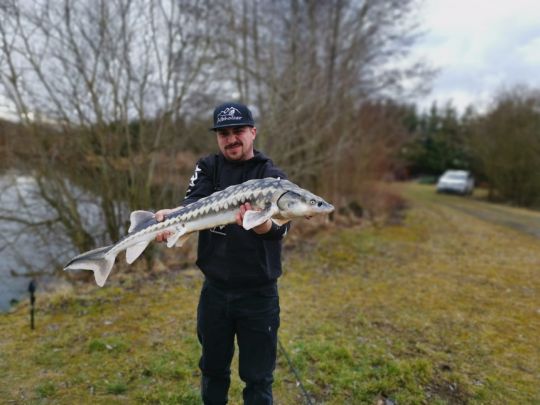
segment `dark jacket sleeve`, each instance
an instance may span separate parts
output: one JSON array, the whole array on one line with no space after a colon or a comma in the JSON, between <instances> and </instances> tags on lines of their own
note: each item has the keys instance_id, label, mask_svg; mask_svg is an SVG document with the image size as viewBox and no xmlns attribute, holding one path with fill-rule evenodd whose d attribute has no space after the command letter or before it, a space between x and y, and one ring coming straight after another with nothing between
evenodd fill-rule
<instances>
[{"instance_id":1,"label":"dark jacket sleeve","mask_svg":"<svg viewBox=\"0 0 540 405\"><path fill-rule=\"evenodd\" d=\"M267 233L258 235L261 239L268 240L280 240L286 235L290 228L290 222L280 226L273 222L272 223L272 227ZM286 174L282 170L277 167L270 161L264 173L264 177L271 177L283 179L287 179Z\"/></svg>"},{"instance_id":2,"label":"dark jacket sleeve","mask_svg":"<svg viewBox=\"0 0 540 405\"><path fill-rule=\"evenodd\" d=\"M192 176L189 182L188 188L186 192L185 198L181 205L184 206L188 205L204 197L211 195L214 191L212 167L209 161L212 156L200 159L197 163Z\"/></svg>"}]
</instances>

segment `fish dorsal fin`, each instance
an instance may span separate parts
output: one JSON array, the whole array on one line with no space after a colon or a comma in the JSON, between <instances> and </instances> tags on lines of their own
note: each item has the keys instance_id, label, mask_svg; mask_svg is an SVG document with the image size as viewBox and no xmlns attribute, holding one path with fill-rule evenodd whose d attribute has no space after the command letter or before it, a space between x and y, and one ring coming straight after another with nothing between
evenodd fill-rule
<instances>
[{"instance_id":1,"label":"fish dorsal fin","mask_svg":"<svg viewBox=\"0 0 540 405\"><path fill-rule=\"evenodd\" d=\"M136 210L138 211L133 211L130 215L130 226L128 230L128 233L132 232L138 225L153 218L154 218L154 214L152 212L140 210Z\"/></svg>"},{"instance_id":2,"label":"fish dorsal fin","mask_svg":"<svg viewBox=\"0 0 540 405\"><path fill-rule=\"evenodd\" d=\"M126 250L126 260L128 264L130 264L134 262L142 253L146 248L148 245L150 241L145 241L134 245L130 247Z\"/></svg>"},{"instance_id":3,"label":"fish dorsal fin","mask_svg":"<svg viewBox=\"0 0 540 405\"><path fill-rule=\"evenodd\" d=\"M249 230L257 226L262 224L272 217L276 211L273 206L268 208L261 211L248 210L244 214L243 220L243 224L244 229Z\"/></svg>"}]
</instances>

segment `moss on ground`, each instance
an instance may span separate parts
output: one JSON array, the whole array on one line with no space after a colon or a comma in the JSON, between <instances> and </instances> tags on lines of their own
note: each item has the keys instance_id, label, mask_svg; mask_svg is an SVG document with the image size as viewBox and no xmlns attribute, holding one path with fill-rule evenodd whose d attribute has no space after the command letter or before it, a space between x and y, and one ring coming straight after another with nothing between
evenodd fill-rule
<instances>
[{"instance_id":1,"label":"moss on ground","mask_svg":"<svg viewBox=\"0 0 540 405\"><path fill-rule=\"evenodd\" d=\"M539 402L540 358L537 341L540 334L539 269L540 239L471 217L437 201L426 189L410 188L405 191L411 203L403 224L376 229L365 226L346 229L328 229L314 237L301 248L288 251L284 275L280 281L282 315L281 340L315 402L329 404L360 403L372 404L386 397L398 403L467 403L498 404ZM195 333L195 313L201 279L191 272L121 277L119 267L102 290L89 284L38 298L37 330L28 329L28 305L23 303L8 314L0 315L0 397L7 403L123 403L200 404L198 363L199 347ZM284 356L280 352L274 389L277 404L300 404L303 398ZM231 404L241 403L241 385L234 365Z\"/></svg>"}]
</instances>

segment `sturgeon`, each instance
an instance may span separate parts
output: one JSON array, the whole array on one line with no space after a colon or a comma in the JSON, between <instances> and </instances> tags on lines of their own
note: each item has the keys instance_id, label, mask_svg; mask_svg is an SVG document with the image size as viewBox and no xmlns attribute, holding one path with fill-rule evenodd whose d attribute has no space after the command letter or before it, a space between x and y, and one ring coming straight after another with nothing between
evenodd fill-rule
<instances>
[{"instance_id":1,"label":"sturgeon","mask_svg":"<svg viewBox=\"0 0 540 405\"><path fill-rule=\"evenodd\" d=\"M166 231L171 233L167 240L167 247L180 246L195 232L237 222L236 218L240 205L249 202L253 209L245 212L242 225L244 229L249 230L271 219L278 225L282 225L294 218L332 213L334 207L323 199L287 180L272 178L250 180L221 190L166 215L163 221L158 222L152 212L139 210L131 213L128 234L115 244L95 249L81 254L72 259L63 270L93 270L96 283L100 287L104 286L114 264L117 255L125 249L127 263L131 264L141 255L151 241L159 234Z\"/></svg>"}]
</instances>

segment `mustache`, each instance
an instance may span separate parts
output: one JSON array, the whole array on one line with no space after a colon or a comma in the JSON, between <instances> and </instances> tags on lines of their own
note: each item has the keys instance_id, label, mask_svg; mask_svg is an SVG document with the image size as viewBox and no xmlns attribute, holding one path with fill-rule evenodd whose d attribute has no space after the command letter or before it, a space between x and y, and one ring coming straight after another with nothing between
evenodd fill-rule
<instances>
[{"instance_id":1,"label":"mustache","mask_svg":"<svg viewBox=\"0 0 540 405\"><path fill-rule=\"evenodd\" d=\"M236 142L232 144L226 146L225 149L229 149L233 148L237 146L242 146L244 145L240 142Z\"/></svg>"}]
</instances>

